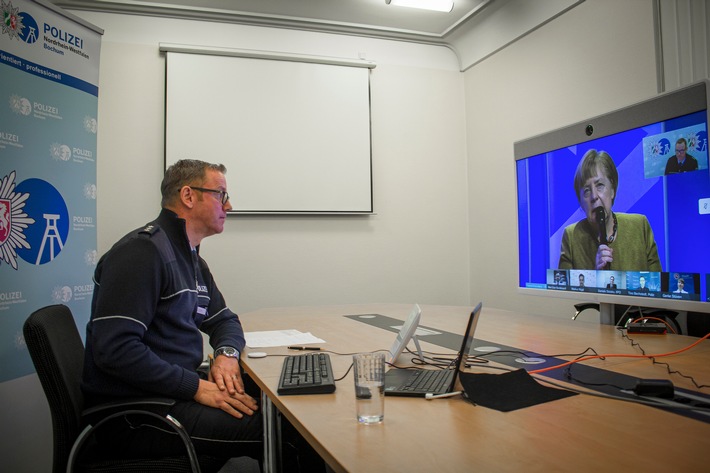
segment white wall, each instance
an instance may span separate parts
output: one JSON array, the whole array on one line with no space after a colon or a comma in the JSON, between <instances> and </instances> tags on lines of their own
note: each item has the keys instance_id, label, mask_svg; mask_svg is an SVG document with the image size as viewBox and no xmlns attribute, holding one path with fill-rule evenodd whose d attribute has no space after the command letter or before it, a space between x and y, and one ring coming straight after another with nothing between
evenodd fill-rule
<instances>
[{"instance_id":1,"label":"white wall","mask_svg":"<svg viewBox=\"0 0 710 473\"><path fill-rule=\"evenodd\" d=\"M570 318L574 312L573 301L548 297L524 296L516 293L517 269L516 193L514 172L513 143L650 97L657 93L652 0L588 0L465 72L467 132L469 164L469 192L471 231L471 296L473 300L482 299L488 306Z\"/></svg>"},{"instance_id":2,"label":"white wall","mask_svg":"<svg viewBox=\"0 0 710 473\"><path fill-rule=\"evenodd\" d=\"M457 70L456 58L449 48L226 24L78 12L80 16L105 29L101 60L98 159L98 223L99 253L103 252L124 233L155 217L159 208L159 185L163 169L163 117L164 57L158 53L158 42L205 45L356 58L362 54L378 64L371 76L374 193L375 217L229 217L224 234L204 241L202 251L232 309L241 312L263 307L375 301L468 304L468 241L463 77ZM192 156L204 160L220 162L220 156ZM228 189L238 200L239 188Z\"/></svg>"},{"instance_id":3,"label":"white wall","mask_svg":"<svg viewBox=\"0 0 710 473\"><path fill-rule=\"evenodd\" d=\"M697 81L704 78L710 78L710 0L664 0L659 3L659 10L660 24L663 37L662 46L663 85L662 90L671 90Z\"/></svg>"}]
</instances>

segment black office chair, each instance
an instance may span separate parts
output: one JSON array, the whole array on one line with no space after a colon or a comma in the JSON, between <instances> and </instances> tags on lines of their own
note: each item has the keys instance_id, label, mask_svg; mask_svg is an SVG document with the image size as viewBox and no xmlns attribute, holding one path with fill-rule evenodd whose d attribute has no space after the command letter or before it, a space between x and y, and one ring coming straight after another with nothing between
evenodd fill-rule
<instances>
[{"instance_id":1,"label":"black office chair","mask_svg":"<svg viewBox=\"0 0 710 473\"><path fill-rule=\"evenodd\" d=\"M572 320L576 320L576 319L580 314L583 311L588 309L592 309L598 311L600 310L600 306L599 303L579 303L574 305L576 311L572 318Z\"/></svg>"},{"instance_id":2,"label":"black office chair","mask_svg":"<svg viewBox=\"0 0 710 473\"><path fill-rule=\"evenodd\" d=\"M189 436L181 425L170 416L161 416L144 409L149 404L171 405L176 401L169 399L148 399L138 402L104 405L85 410L83 396L80 386L83 365L84 347L70 309L63 305L52 305L38 310L31 314L24 324L23 331L28 349L49 404L53 427L53 473L80 471L91 472L186 472L217 471L227 460L206 456L197 456ZM160 419L180 436L185 446L185 454L177 457L163 458L115 458L94 452L93 435L102 425L124 415L137 415ZM87 422L86 418L97 414L103 418L94 425Z\"/></svg>"}]
</instances>

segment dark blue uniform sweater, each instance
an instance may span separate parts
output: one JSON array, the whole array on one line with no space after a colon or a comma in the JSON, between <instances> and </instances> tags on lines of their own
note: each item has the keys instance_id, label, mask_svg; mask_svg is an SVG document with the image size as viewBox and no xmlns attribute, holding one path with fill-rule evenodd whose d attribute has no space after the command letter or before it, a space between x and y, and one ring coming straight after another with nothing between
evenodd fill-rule
<instances>
[{"instance_id":1,"label":"dark blue uniform sweater","mask_svg":"<svg viewBox=\"0 0 710 473\"><path fill-rule=\"evenodd\" d=\"M239 317L228 308L205 262L191 250L185 228L185 221L169 210L163 209L155 221L128 234L119 241L100 259L94 276L95 286L92 304L92 314L86 330L86 350L82 387L88 405L129 397L164 396L182 400L191 400L197 392L199 379L196 369L204 359L202 332L208 333L211 347L232 346L241 352L246 345Z\"/></svg>"}]
</instances>

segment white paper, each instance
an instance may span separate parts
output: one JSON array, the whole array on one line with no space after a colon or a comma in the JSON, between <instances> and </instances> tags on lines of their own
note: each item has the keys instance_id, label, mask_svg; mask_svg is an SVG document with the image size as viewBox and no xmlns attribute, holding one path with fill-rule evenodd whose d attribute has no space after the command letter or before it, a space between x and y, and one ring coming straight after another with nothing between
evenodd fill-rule
<instances>
[{"instance_id":1,"label":"white paper","mask_svg":"<svg viewBox=\"0 0 710 473\"><path fill-rule=\"evenodd\" d=\"M246 345L251 348L259 348L298 345L320 343L325 343L325 341L314 336L310 332L304 333L297 330L278 330L274 331L267 331L245 332Z\"/></svg>"}]
</instances>

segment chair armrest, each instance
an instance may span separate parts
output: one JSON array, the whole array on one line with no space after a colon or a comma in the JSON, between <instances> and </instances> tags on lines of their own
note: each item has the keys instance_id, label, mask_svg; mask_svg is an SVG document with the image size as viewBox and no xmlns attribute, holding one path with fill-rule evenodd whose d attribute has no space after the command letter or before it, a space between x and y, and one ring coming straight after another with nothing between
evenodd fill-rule
<instances>
[{"instance_id":1,"label":"chair armrest","mask_svg":"<svg viewBox=\"0 0 710 473\"><path fill-rule=\"evenodd\" d=\"M128 400L114 401L97 405L83 410L82 415L83 418L87 419L96 418L93 416L104 416L117 411L129 409L134 409L141 410L142 406L144 408L151 406L160 406L160 405L168 407L172 406L177 402L173 399L169 398L138 398Z\"/></svg>"},{"instance_id":2,"label":"chair armrest","mask_svg":"<svg viewBox=\"0 0 710 473\"><path fill-rule=\"evenodd\" d=\"M210 354L210 358L202 362L198 368L196 369L197 373L200 377L202 379L208 380L210 376L210 371L212 364L212 359Z\"/></svg>"},{"instance_id":3,"label":"chair armrest","mask_svg":"<svg viewBox=\"0 0 710 473\"><path fill-rule=\"evenodd\" d=\"M598 311L600 310L600 306L599 303L579 303L574 305L576 312L572 318L572 320L576 320L576 319L581 312L588 309L594 309Z\"/></svg>"},{"instance_id":4,"label":"chair armrest","mask_svg":"<svg viewBox=\"0 0 710 473\"><path fill-rule=\"evenodd\" d=\"M87 409L83 413L84 419L100 413L108 414L93 425L89 422L76 440L70 452L67 471L72 472L80 451L93 434L105 424L118 417L126 415L140 415L158 419L175 431L183 442L193 473L201 473L197 455L191 440L185 429L176 419L169 415L161 415L141 408L150 405L162 405L168 407L175 404L175 400L164 398L148 398L125 402L115 402L104 404Z\"/></svg>"}]
</instances>

